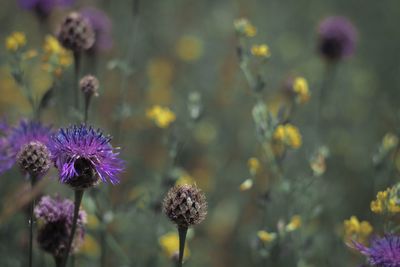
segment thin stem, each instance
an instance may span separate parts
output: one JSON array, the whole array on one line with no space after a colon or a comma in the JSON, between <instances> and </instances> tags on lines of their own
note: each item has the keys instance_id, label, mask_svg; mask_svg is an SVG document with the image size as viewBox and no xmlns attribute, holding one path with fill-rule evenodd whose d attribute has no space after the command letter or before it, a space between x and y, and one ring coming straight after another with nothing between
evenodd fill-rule
<instances>
[{"instance_id":1,"label":"thin stem","mask_svg":"<svg viewBox=\"0 0 400 267\"><path fill-rule=\"evenodd\" d=\"M323 80L318 92L317 103L316 117L316 121L315 125L317 134L319 139L321 139L321 132L323 128L323 118L321 118L322 114L322 107L324 106L327 92L332 85L337 67L337 63L327 63Z\"/></svg>"},{"instance_id":2,"label":"thin stem","mask_svg":"<svg viewBox=\"0 0 400 267\"><path fill-rule=\"evenodd\" d=\"M186 227L178 226L179 240L179 257L177 265L177 267L182 267L183 261L184 252L185 244L186 237L188 228Z\"/></svg>"},{"instance_id":3,"label":"thin stem","mask_svg":"<svg viewBox=\"0 0 400 267\"><path fill-rule=\"evenodd\" d=\"M79 52L75 52L73 53L74 57L74 85L73 83L74 91L74 106L76 110L79 110L79 88L78 84L80 72L80 65L81 57Z\"/></svg>"},{"instance_id":4,"label":"thin stem","mask_svg":"<svg viewBox=\"0 0 400 267\"><path fill-rule=\"evenodd\" d=\"M140 0L133 0L132 4L133 26L128 28L133 30L129 33L131 37L128 44L128 48L126 54L126 61L131 68L133 64L134 52L136 51L137 35L139 27L140 17ZM126 89L128 81L130 74L123 70L122 72L122 76L120 85L119 100L118 99L119 108L123 108L126 102ZM120 136L122 124L122 117L120 113L116 119L115 136L114 134L116 140L120 140Z\"/></svg>"},{"instance_id":5,"label":"thin stem","mask_svg":"<svg viewBox=\"0 0 400 267\"><path fill-rule=\"evenodd\" d=\"M70 235L69 239L65 253L63 261L63 263L61 266L61 267L65 267L67 266L68 258L71 247L75 233L79 214L79 210L83 195L84 191L85 190L75 190L75 197L74 210L74 214L72 226Z\"/></svg>"},{"instance_id":6,"label":"thin stem","mask_svg":"<svg viewBox=\"0 0 400 267\"><path fill-rule=\"evenodd\" d=\"M62 257L54 257L54 259L56 267L61 267L61 266L63 259Z\"/></svg>"},{"instance_id":7,"label":"thin stem","mask_svg":"<svg viewBox=\"0 0 400 267\"><path fill-rule=\"evenodd\" d=\"M29 267L32 267L33 265L33 233L34 215L33 217L35 203L35 199L33 198L30 204L30 210L29 225L30 229L29 236ZM31 181L31 189L32 191L36 183L37 178L33 175L30 177Z\"/></svg>"},{"instance_id":8,"label":"thin stem","mask_svg":"<svg viewBox=\"0 0 400 267\"><path fill-rule=\"evenodd\" d=\"M84 123L86 126L88 119L88 115L90 103L91 96L89 95L85 95L84 113Z\"/></svg>"},{"instance_id":9,"label":"thin stem","mask_svg":"<svg viewBox=\"0 0 400 267\"><path fill-rule=\"evenodd\" d=\"M100 240L101 250L100 261L100 265L101 267L105 267L106 265L106 253L107 255L106 246L106 231L105 226L103 221L102 223L102 227L100 231Z\"/></svg>"}]
</instances>

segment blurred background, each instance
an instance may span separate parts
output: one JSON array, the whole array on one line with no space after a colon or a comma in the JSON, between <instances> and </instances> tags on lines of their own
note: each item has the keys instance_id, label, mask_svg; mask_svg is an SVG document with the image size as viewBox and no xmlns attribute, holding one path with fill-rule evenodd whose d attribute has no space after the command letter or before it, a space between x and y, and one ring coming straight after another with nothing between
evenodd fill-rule
<instances>
[{"instance_id":1,"label":"blurred background","mask_svg":"<svg viewBox=\"0 0 400 267\"><path fill-rule=\"evenodd\" d=\"M26 8L17 1L4 1L0 10L1 41L17 30L26 34L26 48L36 50L39 55L23 65L35 96L39 97L56 83L56 93L42 114L42 121L57 128L73 123L79 115L71 106L73 83L73 65L65 67L61 74L54 75L43 67L43 44L47 35L54 35L64 16L72 11L81 11L89 7L104 12L110 35L105 47L83 55L82 74L95 74L100 82L99 97L93 99L88 122L113 136L113 145L121 148L121 156L127 163L119 185L114 186L102 184L85 195L82 206L89 214L85 244L75 258L75 266L174 266L173 259L177 249L176 228L161 212L161 202L166 192L174 183L195 182L206 194L209 206L208 216L203 223L189 232L186 266L300 266L358 266L364 262L363 258L346 246L343 235L343 221L353 215L372 224L377 235L381 232L380 221L370 210L370 204L377 192L396 182L400 168L400 160L396 151L388 156L379 155L382 138L388 133L399 134L399 102L398 25L400 6L398 1L364 1L362 6L345 0L275 1L238 0L200 1L182 0L160 1L94 1L74 0L72 4L54 8L45 18L33 9ZM299 128L302 144L298 149L288 149L278 157L282 178L273 177L271 167L264 158L252 114L253 107L260 99L274 115L289 102L284 92L288 77L301 76L307 80L311 97L307 104L297 105L287 121ZM29 188L29 184L15 167L0 177L0 266L24 266L28 237L27 215L24 206L15 204ZM318 112L317 94L325 79L327 62L318 54L317 31L320 21L331 15L346 16L359 32L354 56L336 63L335 75L324 88L324 102ZM237 52L240 43L233 21L246 17L257 30L256 36L246 39L246 45L267 43L271 56L260 67L266 86L257 101L241 70ZM30 106L10 74L9 52L4 45L0 52L0 115L12 124L32 113ZM73 198L72 189L59 184L54 169L43 184L43 193ZM173 123L157 124L149 112L157 104L173 112ZM317 176L311 165L320 141L329 152L322 160L327 169ZM41 266L52 266L51 257L36 249L35 256ZM322 130L317 132L315 125L317 113L321 113ZM251 177L254 185L246 190L241 184ZM266 237L263 233L278 233L278 237ZM251 158L259 158L258 165L247 161ZM285 231L290 223L294 224L294 231ZM301 223L296 223L292 216L301 216Z\"/></svg>"}]
</instances>

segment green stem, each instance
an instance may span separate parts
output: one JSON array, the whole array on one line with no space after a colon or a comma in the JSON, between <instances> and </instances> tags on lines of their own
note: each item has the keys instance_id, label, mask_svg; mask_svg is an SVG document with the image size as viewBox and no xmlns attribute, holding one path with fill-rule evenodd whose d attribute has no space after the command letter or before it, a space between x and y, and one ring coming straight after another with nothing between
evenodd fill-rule
<instances>
[{"instance_id":1,"label":"green stem","mask_svg":"<svg viewBox=\"0 0 400 267\"><path fill-rule=\"evenodd\" d=\"M32 267L33 265L33 233L34 217L33 213L34 213L35 200L33 197L32 200L30 204L30 209L29 226L30 230L29 235L29 267ZM32 175L30 178L31 180L31 192L33 192L33 189L36 183L36 177Z\"/></svg>"},{"instance_id":2,"label":"green stem","mask_svg":"<svg viewBox=\"0 0 400 267\"><path fill-rule=\"evenodd\" d=\"M179 241L179 257L177 265L177 267L182 267L183 261L184 252L185 244L186 237L188 228L187 227L179 226L178 225Z\"/></svg>"},{"instance_id":3,"label":"green stem","mask_svg":"<svg viewBox=\"0 0 400 267\"><path fill-rule=\"evenodd\" d=\"M315 125L317 134L319 139L321 139L321 135L322 135L321 131L323 130L323 118L321 118L322 114L322 107L324 106L326 98L326 94L328 93L329 88L332 88L332 85L336 71L337 67L337 63L327 63L323 80L318 92L317 100L316 117L316 121Z\"/></svg>"},{"instance_id":4,"label":"green stem","mask_svg":"<svg viewBox=\"0 0 400 267\"><path fill-rule=\"evenodd\" d=\"M55 265L57 267L61 267L61 266L63 259L62 257L54 257Z\"/></svg>"},{"instance_id":5,"label":"green stem","mask_svg":"<svg viewBox=\"0 0 400 267\"><path fill-rule=\"evenodd\" d=\"M74 210L74 214L71 231L68 243L66 249L64 257L63 262L61 265L61 267L65 267L67 266L68 258L72 244L76 229L78 217L79 215L79 210L83 195L84 191L85 190L75 190L75 195Z\"/></svg>"},{"instance_id":6,"label":"green stem","mask_svg":"<svg viewBox=\"0 0 400 267\"><path fill-rule=\"evenodd\" d=\"M91 96L89 95L85 95L84 113L84 123L86 126L88 119L88 115L90 103Z\"/></svg>"},{"instance_id":7,"label":"green stem","mask_svg":"<svg viewBox=\"0 0 400 267\"><path fill-rule=\"evenodd\" d=\"M106 265L106 253L107 255L106 246L106 229L105 225L102 225L102 227L100 231L100 240L101 250L100 261L100 265L101 267L105 267ZM104 224L104 222L101 223Z\"/></svg>"},{"instance_id":8,"label":"green stem","mask_svg":"<svg viewBox=\"0 0 400 267\"><path fill-rule=\"evenodd\" d=\"M80 92L79 88L79 84L80 66L81 56L79 52L74 52L74 83L73 87L74 93L74 106L76 110L79 110L79 96Z\"/></svg>"}]
</instances>

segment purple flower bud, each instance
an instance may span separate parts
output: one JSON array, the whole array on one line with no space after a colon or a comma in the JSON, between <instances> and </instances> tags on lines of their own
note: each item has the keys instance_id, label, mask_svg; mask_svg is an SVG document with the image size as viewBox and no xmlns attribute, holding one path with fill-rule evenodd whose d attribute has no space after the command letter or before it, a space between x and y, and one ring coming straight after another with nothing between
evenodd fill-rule
<instances>
[{"instance_id":1,"label":"purple flower bud","mask_svg":"<svg viewBox=\"0 0 400 267\"><path fill-rule=\"evenodd\" d=\"M52 198L48 196L43 196L34 210L35 217L40 220L37 239L40 248L58 258L63 257L68 243L72 227L74 208L74 203L70 200L66 199L62 199L58 197ZM86 222L86 211L80 210L78 215L77 226L74 239L72 246L71 253L73 253L77 251L82 243L85 235L84 226Z\"/></svg>"},{"instance_id":2,"label":"purple flower bud","mask_svg":"<svg viewBox=\"0 0 400 267\"><path fill-rule=\"evenodd\" d=\"M328 17L322 21L319 25L318 32L318 45L319 53L325 58L330 61L334 61L352 56L354 54L357 37L357 32L355 28L351 22L347 19L343 17Z\"/></svg>"}]
</instances>

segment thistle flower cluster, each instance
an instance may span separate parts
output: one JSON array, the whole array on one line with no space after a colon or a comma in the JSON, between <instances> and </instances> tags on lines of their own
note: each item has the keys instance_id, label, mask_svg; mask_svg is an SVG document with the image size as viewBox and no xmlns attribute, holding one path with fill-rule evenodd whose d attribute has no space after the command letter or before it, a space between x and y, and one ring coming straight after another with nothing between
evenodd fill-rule
<instances>
[{"instance_id":1,"label":"thistle flower cluster","mask_svg":"<svg viewBox=\"0 0 400 267\"><path fill-rule=\"evenodd\" d=\"M37 241L41 249L51 254L56 258L63 257L66 249L71 231L73 221L74 203L67 199L62 199L58 197L54 198L47 196L41 198L40 202L37 205L34 210L35 217L39 220L39 227ZM74 241L72 245L71 253L77 251L82 244L85 235L84 226L86 222L86 212L81 209L78 216L77 225Z\"/></svg>"},{"instance_id":2,"label":"thistle flower cluster","mask_svg":"<svg viewBox=\"0 0 400 267\"><path fill-rule=\"evenodd\" d=\"M123 169L123 163L118 157L119 153L115 152L110 143L111 138L105 135L98 129L96 130L91 127L82 126L71 126L67 128L59 130L52 138L50 145L50 149L53 161L59 172L60 181L67 184L76 189L84 189L95 185L101 181L116 184L120 181L117 176Z\"/></svg>"},{"instance_id":3,"label":"thistle flower cluster","mask_svg":"<svg viewBox=\"0 0 400 267\"><path fill-rule=\"evenodd\" d=\"M95 33L89 21L78 13L76 12L72 12L65 18L60 27L59 31L57 35L60 42L64 47L76 53L86 50L90 49L93 45L95 41Z\"/></svg>"},{"instance_id":4,"label":"thistle flower cluster","mask_svg":"<svg viewBox=\"0 0 400 267\"><path fill-rule=\"evenodd\" d=\"M330 61L334 61L352 56L354 54L357 37L357 32L355 28L349 20L343 17L336 16L338 17L329 17L323 20L320 24L318 30L318 48L321 55L325 58Z\"/></svg>"},{"instance_id":5,"label":"thistle flower cluster","mask_svg":"<svg viewBox=\"0 0 400 267\"><path fill-rule=\"evenodd\" d=\"M46 145L36 141L32 141L22 147L21 151L17 155L18 162L21 170L28 173L33 177L38 177L42 176L47 173L50 167L50 153Z\"/></svg>"},{"instance_id":6,"label":"thistle flower cluster","mask_svg":"<svg viewBox=\"0 0 400 267\"><path fill-rule=\"evenodd\" d=\"M33 146L38 150L34 152L28 148L29 151L21 152L21 156L31 153L37 153L38 156L45 157L38 159L29 159L30 164L26 165L32 167L34 162L38 163L37 160L43 163L43 168L47 163L47 154L46 149L43 148L42 145L48 147L50 142L50 137L53 133L51 127L43 125L39 122L25 120L21 120L17 126L12 127L5 123L0 131L4 135L0 140L0 174L11 168L16 163L18 154L24 147L26 145L32 142L40 142L39 149L37 145ZM37 166L33 168L39 167Z\"/></svg>"},{"instance_id":7,"label":"thistle flower cluster","mask_svg":"<svg viewBox=\"0 0 400 267\"><path fill-rule=\"evenodd\" d=\"M391 234L389 234L382 237L377 237L372 240L369 247L357 242L353 242L354 247L361 253L366 256L369 264L373 266L382 267L396 267L400 266L400 236Z\"/></svg>"},{"instance_id":8,"label":"thistle flower cluster","mask_svg":"<svg viewBox=\"0 0 400 267\"><path fill-rule=\"evenodd\" d=\"M204 195L200 189L195 186L189 185L183 185L179 186L176 186L170 189L164 199L163 204L163 211L169 219L179 226L185 228L196 225L200 223L205 219L207 212L207 203Z\"/></svg>"},{"instance_id":9,"label":"thistle flower cluster","mask_svg":"<svg viewBox=\"0 0 400 267\"><path fill-rule=\"evenodd\" d=\"M86 75L80 80L79 85L80 90L87 96L89 97L92 96L98 96L99 84L99 83L98 79L94 76L90 75Z\"/></svg>"}]
</instances>

